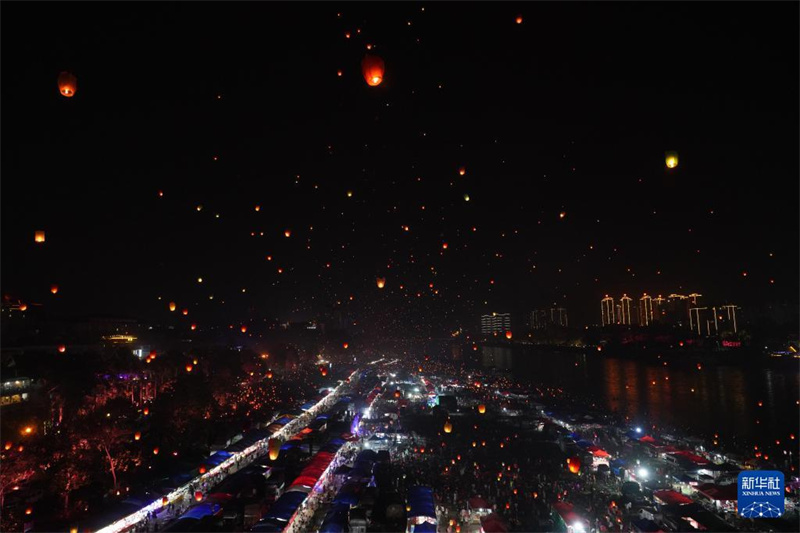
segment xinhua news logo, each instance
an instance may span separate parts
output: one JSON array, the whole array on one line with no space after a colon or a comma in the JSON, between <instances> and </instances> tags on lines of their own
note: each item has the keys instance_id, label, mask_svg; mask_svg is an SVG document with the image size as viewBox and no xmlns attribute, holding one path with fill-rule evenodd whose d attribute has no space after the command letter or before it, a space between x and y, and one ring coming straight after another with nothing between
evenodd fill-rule
<instances>
[{"instance_id":1,"label":"xinhua news logo","mask_svg":"<svg viewBox=\"0 0 800 533\"><path fill-rule=\"evenodd\" d=\"M738 509L740 516L747 518L777 518L783 515L785 510L784 503L784 473L777 471L742 471L738 477Z\"/></svg>"}]
</instances>

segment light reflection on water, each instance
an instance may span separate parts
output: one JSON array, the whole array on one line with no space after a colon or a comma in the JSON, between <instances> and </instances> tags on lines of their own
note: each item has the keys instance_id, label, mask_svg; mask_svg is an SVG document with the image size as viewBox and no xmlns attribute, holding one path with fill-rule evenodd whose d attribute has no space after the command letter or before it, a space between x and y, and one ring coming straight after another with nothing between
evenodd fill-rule
<instances>
[{"instance_id":1,"label":"light reflection on water","mask_svg":"<svg viewBox=\"0 0 800 533\"><path fill-rule=\"evenodd\" d=\"M648 425L672 427L700 436L711 436L718 432L722 441L734 439L740 443L763 441L767 439L786 439L790 433L800 434L797 402L800 389L800 375L795 367L784 368L725 366L706 363L700 371L692 363L670 360L665 367L662 361L630 359L580 353L541 353L531 349L482 346L480 356L480 365L510 371L514 380L559 387L592 400L599 406Z\"/></svg>"}]
</instances>

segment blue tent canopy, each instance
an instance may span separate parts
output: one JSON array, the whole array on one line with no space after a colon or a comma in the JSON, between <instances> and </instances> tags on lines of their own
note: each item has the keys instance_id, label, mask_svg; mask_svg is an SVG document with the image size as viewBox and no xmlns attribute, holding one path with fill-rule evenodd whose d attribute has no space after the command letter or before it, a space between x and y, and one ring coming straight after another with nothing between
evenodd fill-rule
<instances>
[{"instance_id":1,"label":"blue tent canopy","mask_svg":"<svg viewBox=\"0 0 800 533\"><path fill-rule=\"evenodd\" d=\"M288 424L291 420L291 419L287 417L283 417L278 420L274 422L277 424L285 425Z\"/></svg>"},{"instance_id":2,"label":"blue tent canopy","mask_svg":"<svg viewBox=\"0 0 800 533\"><path fill-rule=\"evenodd\" d=\"M412 517L420 517L418 516L436 518L432 487L413 486L408 489L408 504L411 509L407 516Z\"/></svg>"},{"instance_id":3,"label":"blue tent canopy","mask_svg":"<svg viewBox=\"0 0 800 533\"><path fill-rule=\"evenodd\" d=\"M424 522L413 526L413 533L436 533L437 529L436 525L428 522Z\"/></svg>"},{"instance_id":4,"label":"blue tent canopy","mask_svg":"<svg viewBox=\"0 0 800 533\"><path fill-rule=\"evenodd\" d=\"M265 521L270 520L275 520L287 522L306 498L307 494L303 492L292 491L283 493L277 500L264 518Z\"/></svg>"},{"instance_id":5,"label":"blue tent canopy","mask_svg":"<svg viewBox=\"0 0 800 533\"><path fill-rule=\"evenodd\" d=\"M314 402L308 402L301 405L300 409L304 411L307 411L311 409L315 404Z\"/></svg>"},{"instance_id":6,"label":"blue tent canopy","mask_svg":"<svg viewBox=\"0 0 800 533\"><path fill-rule=\"evenodd\" d=\"M188 519L201 519L207 516L213 515L219 512L220 508L219 504L202 503L195 506L190 509L179 518L179 520Z\"/></svg>"},{"instance_id":7,"label":"blue tent canopy","mask_svg":"<svg viewBox=\"0 0 800 533\"><path fill-rule=\"evenodd\" d=\"M233 454L230 452L221 450L216 452L206 459L204 461L205 464L213 466L217 466L229 458Z\"/></svg>"},{"instance_id":8,"label":"blue tent canopy","mask_svg":"<svg viewBox=\"0 0 800 533\"><path fill-rule=\"evenodd\" d=\"M277 533L282 532L285 528L285 524L282 524L273 520L262 520L255 525L251 530L252 532L269 533Z\"/></svg>"},{"instance_id":9,"label":"blue tent canopy","mask_svg":"<svg viewBox=\"0 0 800 533\"><path fill-rule=\"evenodd\" d=\"M334 504L327 513L319 531L321 533L344 533L347 527L349 506L344 504L338 504L334 502Z\"/></svg>"}]
</instances>

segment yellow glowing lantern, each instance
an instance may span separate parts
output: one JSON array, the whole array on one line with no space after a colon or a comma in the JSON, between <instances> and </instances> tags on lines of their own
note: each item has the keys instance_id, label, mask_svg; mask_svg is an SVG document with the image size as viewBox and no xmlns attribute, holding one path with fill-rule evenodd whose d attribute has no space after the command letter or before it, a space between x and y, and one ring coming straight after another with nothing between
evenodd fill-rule
<instances>
[{"instance_id":1,"label":"yellow glowing lantern","mask_svg":"<svg viewBox=\"0 0 800 533\"><path fill-rule=\"evenodd\" d=\"M672 151L668 151L665 155L665 163L668 168L672 169L677 167L679 161L677 152Z\"/></svg>"},{"instance_id":2,"label":"yellow glowing lantern","mask_svg":"<svg viewBox=\"0 0 800 533\"><path fill-rule=\"evenodd\" d=\"M149 415L149 408L147 407L146 406L143 410L143 414L146 416Z\"/></svg>"},{"instance_id":3,"label":"yellow glowing lantern","mask_svg":"<svg viewBox=\"0 0 800 533\"><path fill-rule=\"evenodd\" d=\"M480 404L478 407L478 410L479 414L485 414L486 410L486 406L484 404Z\"/></svg>"},{"instance_id":4,"label":"yellow glowing lantern","mask_svg":"<svg viewBox=\"0 0 800 533\"><path fill-rule=\"evenodd\" d=\"M287 229L284 232L285 237L288 238L291 236L291 230Z\"/></svg>"},{"instance_id":5,"label":"yellow glowing lantern","mask_svg":"<svg viewBox=\"0 0 800 533\"><path fill-rule=\"evenodd\" d=\"M458 172L460 176L464 176L466 172L466 171L465 167L460 167L458 171Z\"/></svg>"},{"instance_id":6,"label":"yellow glowing lantern","mask_svg":"<svg viewBox=\"0 0 800 533\"><path fill-rule=\"evenodd\" d=\"M281 443L278 439L270 438L268 441L269 458L274 461L278 458L280 453Z\"/></svg>"},{"instance_id":7,"label":"yellow glowing lantern","mask_svg":"<svg viewBox=\"0 0 800 533\"><path fill-rule=\"evenodd\" d=\"M469 202L470 200L470 198L468 194L464 194L463 197L465 201Z\"/></svg>"},{"instance_id":8,"label":"yellow glowing lantern","mask_svg":"<svg viewBox=\"0 0 800 533\"><path fill-rule=\"evenodd\" d=\"M26 311L28 307L27 304L22 304L19 306L19 310L24 312L25 311Z\"/></svg>"},{"instance_id":9,"label":"yellow glowing lantern","mask_svg":"<svg viewBox=\"0 0 800 533\"><path fill-rule=\"evenodd\" d=\"M45 241L45 231L41 230L36 230L38 231L35 231L34 239L36 243L44 243Z\"/></svg>"},{"instance_id":10,"label":"yellow glowing lantern","mask_svg":"<svg viewBox=\"0 0 800 533\"><path fill-rule=\"evenodd\" d=\"M73 97L77 89L77 81L76 77L72 74L68 72L64 71L59 74L58 79L59 92L62 95L69 98Z\"/></svg>"},{"instance_id":11,"label":"yellow glowing lantern","mask_svg":"<svg viewBox=\"0 0 800 533\"><path fill-rule=\"evenodd\" d=\"M517 24L522 24L523 20L522 16L517 16L516 21Z\"/></svg>"},{"instance_id":12,"label":"yellow glowing lantern","mask_svg":"<svg viewBox=\"0 0 800 533\"><path fill-rule=\"evenodd\" d=\"M169 501L169 500L167 496L163 496L161 500L162 505L164 506L168 505Z\"/></svg>"},{"instance_id":13,"label":"yellow glowing lantern","mask_svg":"<svg viewBox=\"0 0 800 533\"><path fill-rule=\"evenodd\" d=\"M508 340L512 339L513 334L512 333L510 330L505 332L505 335Z\"/></svg>"},{"instance_id":14,"label":"yellow glowing lantern","mask_svg":"<svg viewBox=\"0 0 800 533\"><path fill-rule=\"evenodd\" d=\"M376 279L377 286L379 289L383 289L384 288L386 283L386 279L380 277Z\"/></svg>"},{"instance_id":15,"label":"yellow glowing lantern","mask_svg":"<svg viewBox=\"0 0 800 533\"><path fill-rule=\"evenodd\" d=\"M136 431L134 435L134 439L135 441L139 441L141 438L141 433L140 431Z\"/></svg>"},{"instance_id":16,"label":"yellow glowing lantern","mask_svg":"<svg viewBox=\"0 0 800 533\"><path fill-rule=\"evenodd\" d=\"M176 310L176 306L175 302L170 302L169 304L169 308L170 312L174 312Z\"/></svg>"},{"instance_id":17,"label":"yellow glowing lantern","mask_svg":"<svg viewBox=\"0 0 800 533\"><path fill-rule=\"evenodd\" d=\"M247 330L247 326L243 325L242 327L241 325L241 331L242 333L246 333Z\"/></svg>"},{"instance_id":18,"label":"yellow glowing lantern","mask_svg":"<svg viewBox=\"0 0 800 533\"><path fill-rule=\"evenodd\" d=\"M191 364L186 364L185 368L186 372L191 372L193 368L193 365Z\"/></svg>"},{"instance_id":19,"label":"yellow glowing lantern","mask_svg":"<svg viewBox=\"0 0 800 533\"><path fill-rule=\"evenodd\" d=\"M156 455L158 455L159 451L159 448L157 447L156 446L153 450L153 454Z\"/></svg>"},{"instance_id":20,"label":"yellow glowing lantern","mask_svg":"<svg viewBox=\"0 0 800 533\"><path fill-rule=\"evenodd\" d=\"M447 420L444 425L444 429L443 427L445 433L449 434L451 433L453 428L452 423L448 420Z\"/></svg>"},{"instance_id":21,"label":"yellow glowing lantern","mask_svg":"<svg viewBox=\"0 0 800 533\"><path fill-rule=\"evenodd\" d=\"M346 341L344 344L343 342L343 348L346 349L350 346L349 345Z\"/></svg>"}]
</instances>

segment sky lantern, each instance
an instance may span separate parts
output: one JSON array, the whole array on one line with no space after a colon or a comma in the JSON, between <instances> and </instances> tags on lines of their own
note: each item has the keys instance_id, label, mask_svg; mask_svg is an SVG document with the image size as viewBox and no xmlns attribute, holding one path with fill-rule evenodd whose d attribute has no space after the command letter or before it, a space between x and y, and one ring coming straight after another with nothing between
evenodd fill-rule
<instances>
[{"instance_id":1,"label":"sky lantern","mask_svg":"<svg viewBox=\"0 0 800 533\"><path fill-rule=\"evenodd\" d=\"M135 441L139 441L141 438L141 433L140 431L136 431L134 435L134 439Z\"/></svg>"},{"instance_id":2,"label":"sky lantern","mask_svg":"<svg viewBox=\"0 0 800 533\"><path fill-rule=\"evenodd\" d=\"M470 199L469 195L465 193L463 196L464 200L468 202L470 201Z\"/></svg>"},{"instance_id":3,"label":"sky lantern","mask_svg":"<svg viewBox=\"0 0 800 533\"><path fill-rule=\"evenodd\" d=\"M281 442L277 439L273 438L268 439L268 444L269 456L270 460L276 460L279 456L281 446Z\"/></svg>"},{"instance_id":4,"label":"sky lantern","mask_svg":"<svg viewBox=\"0 0 800 533\"><path fill-rule=\"evenodd\" d=\"M27 304L22 304L19 306L19 310L23 312L26 311L28 307Z\"/></svg>"},{"instance_id":5,"label":"sky lantern","mask_svg":"<svg viewBox=\"0 0 800 533\"><path fill-rule=\"evenodd\" d=\"M58 346L58 352L61 353L65 353L66 349L66 346L62 344Z\"/></svg>"},{"instance_id":6,"label":"sky lantern","mask_svg":"<svg viewBox=\"0 0 800 533\"><path fill-rule=\"evenodd\" d=\"M567 463L569 471L574 474L578 474L580 470L581 464L580 459L576 456L567 459Z\"/></svg>"},{"instance_id":7,"label":"sky lantern","mask_svg":"<svg viewBox=\"0 0 800 533\"><path fill-rule=\"evenodd\" d=\"M174 312L176 310L176 306L175 302L170 302L169 304L169 308L170 312Z\"/></svg>"},{"instance_id":8,"label":"sky lantern","mask_svg":"<svg viewBox=\"0 0 800 533\"><path fill-rule=\"evenodd\" d=\"M205 474L207 470L205 466L206 465L201 465L198 470L199 474Z\"/></svg>"},{"instance_id":9,"label":"sky lantern","mask_svg":"<svg viewBox=\"0 0 800 533\"><path fill-rule=\"evenodd\" d=\"M59 289L58 285L54 284L52 286L51 284L50 292L55 295L56 294L57 294Z\"/></svg>"},{"instance_id":10,"label":"sky lantern","mask_svg":"<svg viewBox=\"0 0 800 533\"><path fill-rule=\"evenodd\" d=\"M59 92L65 97L70 98L74 96L77 89L77 78L72 74L68 72L64 71L59 74L58 79Z\"/></svg>"},{"instance_id":11,"label":"sky lantern","mask_svg":"<svg viewBox=\"0 0 800 533\"><path fill-rule=\"evenodd\" d=\"M464 176L466 172L466 171L465 167L460 167L458 171L458 172L460 176Z\"/></svg>"},{"instance_id":12,"label":"sky lantern","mask_svg":"<svg viewBox=\"0 0 800 533\"><path fill-rule=\"evenodd\" d=\"M447 420L445 423L443 428L445 433L450 434L452 431L453 427L451 422L449 421L451 420Z\"/></svg>"},{"instance_id":13,"label":"sky lantern","mask_svg":"<svg viewBox=\"0 0 800 533\"><path fill-rule=\"evenodd\" d=\"M45 231L41 230L36 230L35 233L34 237L35 243L44 243L45 241Z\"/></svg>"},{"instance_id":14,"label":"sky lantern","mask_svg":"<svg viewBox=\"0 0 800 533\"><path fill-rule=\"evenodd\" d=\"M149 408L147 407L146 406L143 410L143 414L146 416L149 415Z\"/></svg>"},{"instance_id":15,"label":"sky lantern","mask_svg":"<svg viewBox=\"0 0 800 533\"><path fill-rule=\"evenodd\" d=\"M362 59L362 72L366 81L369 86L377 86L381 84L383 80L385 68L384 61L379 56L368 54Z\"/></svg>"},{"instance_id":16,"label":"sky lantern","mask_svg":"<svg viewBox=\"0 0 800 533\"><path fill-rule=\"evenodd\" d=\"M185 367L186 372L191 372L193 368L193 365L191 363L187 363Z\"/></svg>"},{"instance_id":17,"label":"sky lantern","mask_svg":"<svg viewBox=\"0 0 800 533\"><path fill-rule=\"evenodd\" d=\"M510 330L505 332L505 335L508 340L512 339L513 334L512 333Z\"/></svg>"},{"instance_id":18,"label":"sky lantern","mask_svg":"<svg viewBox=\"0 0 800 533\"><path fill-rule=\"evenodd\" d=\"M154 447L153 452L154 455L158 455L159 451L159 448L158 447Z\"/></svg>"},{"instance_id":19,"label":"sky lantern","mask_svg":"<svg viewBox=\"0 0 800 533\"><path fill-rule=\"evenodd\" d=\"M394 393L394 397L396 398L400 398L402 395L400 389L396 389Z\"/></svg>"},{"instance_id":20,"label":"sky lantern","mask_svg":"<svg viewBox=\"0 0 800 533\"><path fill-rule=\"evenodd\" d=\"M268 371L266 375L268 379L272 379L273 377L273 372L269 371Z\"/></svg>"},{"instance_id":21,"label":"sky lantern","mask_svg":"<svg viewBox=\"0 0 800 533\"><path fill-rule=\"evenodd\" d=\"M182 312L183 315L186 316L188 315L188 309L183 309Z\"/></svg>"},{"instance_id":22,"label":"sky lantern","mask_svg":"<svg viewBox=\"0 0 800 533\"><path fill-rule=\"evenodd\" d=\"M379 289L383 289L384 288L386 283L386 279L384 278L378 277L376 281L377 285L377 286Z\"/></svg>"},{"instance_id":23,"label":"sky lantern","mask_svg":"<svg viewBox=\"0 0 800 533\"><path fill-rule=\"evenodd\" d=\"M246 333L247 329L247 326L246 325L242 325L241 327L241 331L242 333Z\"/></svg>"},{"instance_id":24,"label":"sky lantern","mask_svg":"<svg viewBox=\"0 0 800 533\"><path fill-rule=\"evenodd\" d=\"M516 23L518 24L522 24L523 20L522 16L517 16L516 19Z\"/></svg>"},{"instance_id":25,"label":"sky lantern","mask_svg":"<svg viewBox=\"0 0 800 533\"><path fill-rule=\"evenodd\" d=\"M164 506L168 505L169 501L168 497L167 496L163 496L161 500L162 505Z\"/></svg>"},{"instance_id":26,"label":"sky lantern","mask_svg":"<svg viewBox=\"0 0 800 533\"><path fill-rule=\"evenodd\" d=\"M344 344L343 342L343 348L346 349L347 349L349 345L346 341Z\"/></svg>"},{"instance_id":27,"label":"sky lantern","mask_svg":"<svg viewBox=\"0 0 800 533\"><path fill-rule=\"evenodd\" d=\"M203 493L200 491L196 491L194 495L195 500L198 502L202 501L203 497Z\"/></svg>"},{"instance_id":28,"label":"sky lantern","mask_svg":"<svg viewBox=\"0 0 800 533\"><path fill-rule=\"evenodd\" d=\"M679 161L678 157L678 153L674 151L669 151L665 153L665 163L668 169L672 169L677 167Z\"/></svg>"},{"instance_id":29,"label":"sky lantern","mask_svg":"<svg viewBox=\"0 0 800 533\"><path fill-rule=\"evenodd\" d=\"M486 406L484 404L480 404L478 407L478 410L479 414L485 414L486 410Z\"/></svg>"},{"instance_id":30,"label":"sky lantern","mask_svg":"<svg viewBox=\"0 0 800 533\"><path fill-rule=\"evenodd\" d=\"M194 324L191 324L190 328L192 331L196 330L196 324L192 323Z\"/></svg>"}]
</instances>

